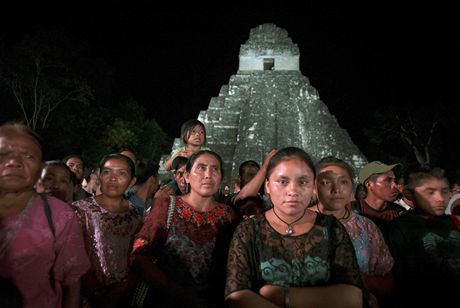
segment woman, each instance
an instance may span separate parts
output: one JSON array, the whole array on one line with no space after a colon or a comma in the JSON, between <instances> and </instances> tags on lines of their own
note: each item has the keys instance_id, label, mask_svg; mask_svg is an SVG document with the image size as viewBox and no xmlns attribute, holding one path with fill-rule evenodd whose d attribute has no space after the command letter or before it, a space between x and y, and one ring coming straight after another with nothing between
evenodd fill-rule
<instances>
[{"instance_id":1,"label":"woman","mask_svg":"<svg viewBox=\"0 0 460 308\"><path fill-rule=\"evenodd\" d=\"M120 154L110 154L103 157L100 163L100 172L101 194L96 196L74 202L73 204L83 230L87 251L91 261L91 270L83 277L82 294L92 307L113 307L120 305L127 290L130 286L128 259L134 234L141 228L142 220L135 206L123 197L124 191L135 183L134 170L134 162L129 158Z\"/></svg>"},{"instance_id":2,"label":"woman","mask_svg":"<svg viewBox=\"0 0 460 308\"><path fill-rule=\"evenodd\" d=\"M89 261L85 251L81 230L74 212L67 204L56 198L41 196L35 193L34 186L39 177L42 166L42 143L39 137L25 125L15 122L9 122L0 126L0 276L10 278L18 290L22 298L22 307L79 307L80 277L89 269ZM2 301L5 300L5 294L2 294ZM11 292L6 296L11 296Z\"/></svg>"},{"instance_id":3,"label":"woman","mask_svg":"<svg viewBox=\"0 0 460 308\"><path fill-rule=\"evenodd\" d=\"M225 281L225 265L226 257L235 219L235 214L229 206L216 202L213 196L219 189L223 174L222 160L217 153L205 150L193 154L188 161L184 176L189 188L187 194L177 197L171 222L167 229L167 223L169 196L156 198L152 207L152 211L146 219L144 226L136 237L133 255L135 266L150 286L149 293L144 306L167 307L222 307L224 303L222 294ZM158 260L155 265L154 259Z\"/></svg>"},{"instance_id":4,"label":"woman","mask_svg":"<svg viewBox=\"0 0 460 308\"><path fill-rule=\"evenodd\" d=\"M266 192L270 197L273 207L261 215L245 220L237 227L231 243L227 266L226 299L232 306L243 307L362 307L361 279L353 247L345 229L335 217L323 215L307 209L315 191L315 170L310 156L299 148L289 147L280 150L273 156L267 169L265 186Z\"/></svg>"},{"instance_id":5,"label":"woman","mask_svg":"<svg viewBox=\"0 0 460 308\"><path fill-rule=\"evenodd\" d=\"M334 215L345 226L354 246L359 266L365 287L373 294L379 297L390 294L393 284L393 278L391 272L394 262L380 230L370 219L355 213L350 210L350 203L353 192L353 183L354 173L352 168L345 162L334 157L326 157L319 161L316 167L317 177L316 185L318 196L320 203L313 209L323 214ZM371 295L371 303L374 307L378 306L376 299Z\"/></svg>"}]
</instances>

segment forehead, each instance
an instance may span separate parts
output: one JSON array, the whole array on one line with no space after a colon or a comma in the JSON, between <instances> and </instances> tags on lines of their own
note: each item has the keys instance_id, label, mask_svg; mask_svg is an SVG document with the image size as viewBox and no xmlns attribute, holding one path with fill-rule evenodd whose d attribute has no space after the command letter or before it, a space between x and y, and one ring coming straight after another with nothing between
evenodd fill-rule
<instances>
[{"instance_id":1,"label":"forehead","mask_svg":"<svg viewBox=\"0 0 460 308\"><path fill-rule=\"evenodd\" d=\"M128 163L123 160L116 158L110 158L105 162L103 167L106 168L112 168L125 169L129 170L130 168Z\"/></svg>"},{"instance_id":2,"label":"forehead","mask_svg":"<svg viewBox=\"0 0 460 308\"><path fill-rule=\"evenodd\" d=\"M73 163L74 164L81 164L83 163L82 160L76 157L72 157L68 159L66 163L67 164Z\"/></svg>"},{"instance_id":3,"label":"forehead","mask_svg":"<svg viewBox=\"0 0 460 308\"><path fill-rule=\"evenodd\" d=\"M291 159L282 160L273 168L272 175L277 175L292 176L294 177L307 175L313 178L313 172L311 168L303 161L297 158L289 158Z\"/></svg>"},{"instance_id":4,"label":"forehead","mask_svg":"<svg viewBox=\"0 0 460 308\"><path fill-rule=\"evenodd\" d=\"M0 148L13 147L23 148L27 148L28 150L32 150L41 154L42 150L39 144L33 137L28 135L24 133L16 132L5 132L0 134Z\"/></svg>"},{"instance_id":5,"label":"forehead","mask_svg":"<svg viewBox=\"0 0 460 308\"><path fill-rule=\"evenodd\" d=\"M350 177L349 176L348 172L342 166L336 165L327 165L319 170L319 175L327 175L346 176Z\"/></svg>"},{"instance_id":6,"label":"forehead","mask_svg":"<svg viewBox=\"0 0 460 308\"><path fill-rule=\"evenodd\" d=\"M209 154L205 153L207 154L203 154L196 158L195 162L193 163L193 167L197 166L199 164L212 165L216 165L220 166L220 164L218 160L214 155Z\"/></svg>"},{"instance_id":7,"label":"forehead","mask_svg":"<svg viewBox=\"0 0 460 308\"><path fill-rule=\"evenodd\" d=\"M429 177L424 179L420 180L419 184L415 187L415 190L432 189L448 189L449 185L447 179L442 179L434 177Z\"/></svg>"}]
</instances>

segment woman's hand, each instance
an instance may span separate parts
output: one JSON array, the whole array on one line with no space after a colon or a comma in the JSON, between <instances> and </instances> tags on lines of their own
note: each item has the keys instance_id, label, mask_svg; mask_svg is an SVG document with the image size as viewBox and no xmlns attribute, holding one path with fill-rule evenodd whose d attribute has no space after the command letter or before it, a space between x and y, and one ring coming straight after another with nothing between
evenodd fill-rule
<instances>
[{"instance_id":1,"label":"woman's hand","mask_svg":"<svg viewBox=\"0 0 460 308\"><path fill-rule=\"evenodd\" d=\"M259 291L259 295L260 295L279 307L283 307L284 305L286 288L278 286L273 285L269 285L267 284L262 287Z\"/></svg>"}]
</instances>

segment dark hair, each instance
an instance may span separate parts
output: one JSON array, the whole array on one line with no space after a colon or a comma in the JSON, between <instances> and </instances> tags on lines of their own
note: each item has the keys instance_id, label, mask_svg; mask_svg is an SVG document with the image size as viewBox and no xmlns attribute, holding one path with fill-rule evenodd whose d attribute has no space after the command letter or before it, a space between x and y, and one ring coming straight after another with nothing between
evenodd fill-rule
<instances>
[{"instance_id":1,"label":"dark hair","mask_svg":"<svg viewBox=\"0 0 460 308\"><path fill-rule=\"evenodd\" d=\"M193 131L193 130L196 126L200 126L203 128L204 132L204 143L206 143L206 129L203 123L200 121L196 119L192 119L183 123L181 127L181 139L183 140L184 144L187 144L189 138Z\"/></svg>"},{"instance_id":2,"label":"dark hair","mask_svg":"<svg viewBox=\"0 0 460 308\"><path fill-rule=\"evenodd\" d=\"M134 176L135 178L135 166L133 161L128 157L122 154L114 153L110 154L108 154L103 157L100 162L99 165L100 170L103 170L105 164L108 160L113 159L118 159L123 161L127 163L129 167L132 179Z\"/></svg>"},{"instance_id":3,"label":"dark hair","mask_svg":"<svg viewBox=\"0 0 460 308\"><path fill-rule=\"evenodd\" d=\"M252 160L247 160L240 164L238 172L240 177L243 176L244 171L245 173L246 168L252 167L256 167L256 168L260 169L260 166L256 161Z\"/></svg>"},{"instance_id":4,"label":"dark hair","mask_svg":"<svg viewBox=\"0 0 460 308\"><path fill-rule=\"evenodd\" d=\"M416 187L418 187L427 179L431 178L435 178L439 180L445 180L448 184L448 180L443 169L439 168L435 168L415 167L415 168L407 170L404 176L404 190L414 191Z\"/></svg>"},{"instance_id":5,"label":"dark hair","mask_svg":"<svg viewBox=\"0 0 460 308\"><path fill-rule=\"evenodd\" d=\"M338 166L345 170L348 174L352 181L353 184L355 176L353 168L349 165L349 164L342 160L333 156L329 156L322 158L316 165L316 173L318 174L320 170L328 166L333 165Z\"/></svg>"},{"instance_id":6,"label":"dark hair","mask_svg":"<svg viewBox=\"0 0 460 308\"><path fill-rule=\"evenodd\" d=\"M62 161L65 165L66 164L68 160L72 158L76 158L82 161L82 166L83 170L85 168L84 161L80 155L76 154L70 154L66 156L62 159Z\"/></svg>"},{"instance_id":7,"label":"dark hair","mask_svg":"<svg viewBox=\"0 0 460 308\"><path fill-rule=\"evenodd\" d=\"M171 169L175 171L177 171L178 167L182 165L186 165L189 159L188 157L180 156L176 156L172 162L171 165Z\"/></svg>"},{"instance_id":8,"label":"dark hair","mask_svg":"<svg viewBox=\"0 0 460 308\"><path fill-rule=\"evenodd\" d=\"M152 176L156 178L158 173L159 166L157 162L150 160L142 160L137 162L135 168L136 184L142 184L144 183Z\"/></svg>"},{"instance_id":9,"label":"dark hair","mask_svg":"<svg viewBox=\"0 0 460 308\"><path fill-rule=\"evenodd\" d=\"M22 122L18 121L8 121L1 125L0 126L0 135L8 133L17 133L26 135L32 139L39 147L42 155L41 160L45 155L45 150L44 143L42 139L39 134L38 134L33 130L27 126Z\"/></svg>"},{"instance_id":10,"label":"dark hair","mask_svg":"<svg viewBox=\"0 0 460 308\"><path fill-rule=\"evenodd\" d=\"M69 180L72 184L74 186L78 184L78 180L77 180L76 176L71 170L63 161L59 160L49 160L51 161L47 161L43 164L45 164L42 170L42 173L41 178L43 175L43 171L44 171L46 167L52 166L56 166L61 167L68 171L69 175Z\"/></svg>"},{"instance_id":11,"label":"dark hair","mask_svg":"<svg viewBox=\"0 0 460 308\"><path fill-rule=\"evenodd\" d=\"M205 154L209 154L215 157L218 161L220 165L220 169L222 179L224 176L223 161L219 154L216 153L216 152L208 150L201 150L191 155L187 163L186 170L188 172L190 172L197 158Z\"/></svg>"},{"instance_id":12,"label":"dark hair","mask_svg":"<svg viewBox=\"0 0 460 308\"><path fill-rule=\"evenodd\" d=\"M273 170L277 165L283 161L288 160L295 158L300 160L306 163L306 164L311 170L315 180L316 176L316 172L315 167L313 161L309 155L302 149L295 147L286 147L277 151L275 155L271 159L268 166L266 173L266 179L268 179L271 174Z\"/></svg>"}]
</instances>

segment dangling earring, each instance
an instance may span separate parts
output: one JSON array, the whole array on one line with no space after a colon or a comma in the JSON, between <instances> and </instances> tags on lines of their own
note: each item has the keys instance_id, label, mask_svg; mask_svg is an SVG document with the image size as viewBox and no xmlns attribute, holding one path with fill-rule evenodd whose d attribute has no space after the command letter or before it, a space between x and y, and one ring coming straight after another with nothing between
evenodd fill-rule
<instances>
[{"instance_id":1,"label":"dangling earring","mask_svg":"<svg viewBox=\"0 0 460 308\"><path fill-rule=\"evenodd\" d=\"M187 183L185 189L185 194L188 194L190 189L190 185L191 184Z\"/></svg>"}]
</instances>

